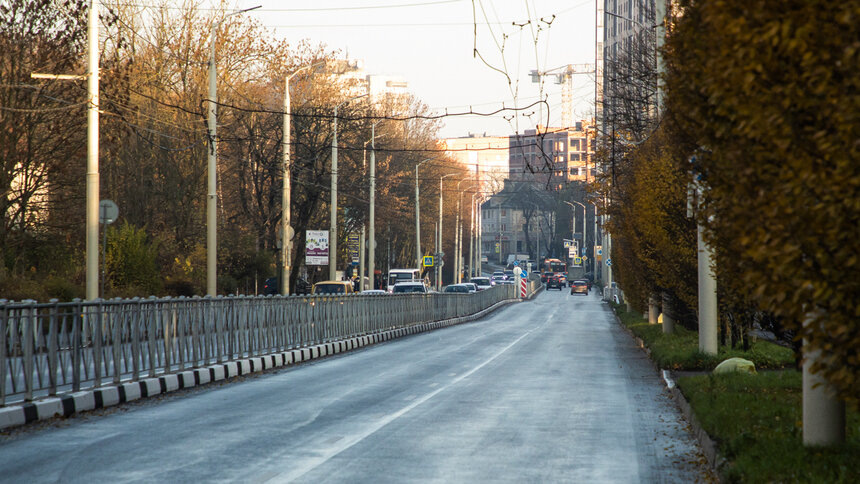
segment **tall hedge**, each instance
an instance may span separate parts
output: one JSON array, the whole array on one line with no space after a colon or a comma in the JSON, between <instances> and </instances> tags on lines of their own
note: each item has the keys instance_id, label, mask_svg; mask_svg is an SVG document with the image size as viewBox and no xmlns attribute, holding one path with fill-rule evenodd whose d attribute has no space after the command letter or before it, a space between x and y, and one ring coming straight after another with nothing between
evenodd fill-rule
<instances>
[{"instance_id":1,"label":"tall hedge","mask_svg":"<svg viewBox=\"0 0 860 484\"><path fill-rule=\"evenodd\" d=\"M833 2L821 0L794 0L775 2L741 0L683 1L667 42L666 108L683 132L703 148L698 167L710 189L702 219L709 226L711 242L728 257L721 258L717 271L737 277L722 278L737 291L749 293L760 307L783 318L825 357L815 369L839 389L843 397L856 404L860 395L860 175L860 4L856 2Z\"/></svg>"}]
</instances>

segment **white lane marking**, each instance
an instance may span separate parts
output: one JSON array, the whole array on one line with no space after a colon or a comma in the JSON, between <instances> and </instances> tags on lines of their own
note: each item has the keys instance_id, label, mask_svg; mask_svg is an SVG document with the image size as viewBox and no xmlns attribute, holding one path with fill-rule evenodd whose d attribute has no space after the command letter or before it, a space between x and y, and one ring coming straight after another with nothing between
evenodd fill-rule
<instances>
[{"instance_id":1,"label":"white lane marking","mask_svg":"<svg viewBox=\"0 0 860 484\"><path fill-rule=\"evenodd\" d=\"M286 475L280 475L270 478L276 482L291 482L305 475L339 454L357 444L377 431L398 418L473 374L496 359L538 328L536 326L483 362L436 390L423 396L400 410L389 414L361 433L342 440L340 445L322 452L319 456L309 459L295 467ZM290 462L291 466L296 466L297 462Z\"/></svg>"}]
</instances>

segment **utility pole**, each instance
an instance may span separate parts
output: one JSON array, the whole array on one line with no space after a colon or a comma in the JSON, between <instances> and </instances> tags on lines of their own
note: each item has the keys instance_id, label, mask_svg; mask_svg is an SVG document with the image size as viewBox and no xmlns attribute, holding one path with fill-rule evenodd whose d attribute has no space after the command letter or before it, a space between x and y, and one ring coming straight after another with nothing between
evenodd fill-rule
<instances>
[{"instance_id":1,"label":"utility pole","mask_svg":"<svg viewBox=\"0 0 860 484\"><path fill-rule=\"evenodd\" d=\"M440 176L439 210L439 215L437 237L437 255L443 252L442 238L443 210L443 180L447 177L457 175L455 174L448 174ZM437 284L437 290L441 291L442 286L441 281L442 270L437 261L436 262L435 273Z\"/></svg>"},{"instance_id":2,"label":"utility pole","mask_svg":"<svg viewBox=\"0 0 860 484\"><path fill-rule=\"evenodd\" d=\"M320 65L325 62L318 62L307 66L301 67L286 77L284 81L283 120L282 167L283 186L282 191L282 253L281 294L290 295L289 283L291 272L292 243L291 216L291 166L290 162L291 118L291 103L289 83L292 78L301 72Z\"/></svg>"},{"instance_id":3,"label":"utility pole","mask_svg":"<svg viewBox=\"0 0 860 484\"><path fill-rule=\"evenodd\" d=\"M331 190L331 199L329 246L329 280L336 280L337 245L337 182L338 178L337 165L338 161L337 132L338 111L339 107L353 100L367 96L370 93L367 93L352 97L335 106L333 120L332 157Z\"/></svg>"},{"instance_id":4,"label":"utility pole","mask_svg":"<svg viewBox=\"0 0 860 484\"><path fill-rule=\"evenodd\" d=\"M423 164L428 161L435 159L436 158L427 158L418 163L415 167L415 212L416 234L416 253L417 267L420 272L422 269L422 254L420 240L420 208L419 191L418 168Z\"/></svg>"},{"instance_id":5,"label":"utility pole","mask_svg":"<svg viewBox=\"0 0 860 484\"><path fill-rule=\"evenodd\" d=\"M86 214L86 295L88 300L98 299L98 268L99 194L100 186L99 163L99 97L98 0L91 0L88 21L88 85L87 89L90 102L88 109L88 138L86 188L86 197L87 201Z\"/></svg>"},{"instance_id":6,"label":"utility pole","mask_svg":"<svg viewBox=\"0 0 860 484\"><path fill-rule=\"evenodd\" d=\"M217 78L216 57L216 35L218 27L229 17L260 8L261 5L227 14L224 18L212 25L210 37L209 78L208 126L209 144L207 168L207 294L214 297L217 293L217 140L217 97L216 82ZM283 241L283 246L288 242Z\"/></svg>"}]
</instances>

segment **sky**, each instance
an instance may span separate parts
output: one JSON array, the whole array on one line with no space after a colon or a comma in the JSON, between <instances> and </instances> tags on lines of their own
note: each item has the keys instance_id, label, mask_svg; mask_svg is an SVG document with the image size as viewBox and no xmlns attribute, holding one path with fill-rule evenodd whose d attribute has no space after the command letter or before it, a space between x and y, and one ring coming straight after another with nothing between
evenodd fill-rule
<instances>
[{"instance_id":1,"label":"sky","mask_svg":"<svg viewBox=\"0 0 860 484\"><path fill-rule=\"evenodd\" d=\"M276 35L293 43L306 39L364 62L367 73L400 77L407 81L411 92L436 112L493 112L503 107L526 106L541 99L540 85L531 81L529 70L545 71L571 64L594 64L595 0L318 0L314 1L235 0L237 10L257 6L262 8L242 14L252 16ZM510 111L493 116L454 116L445 118L440 137L462 137L470 133L505 136L541 125L558 126L561 119L561 86L548 76L543 85L543 94L549 106L549 114L538 106L515 114ZM592 118L594 102L593 74L574 75L573 94L574 120ZM475 47L485 61L472 55ZM477 22L473 22L473 6Z\"/></svg>"}]
</instances>

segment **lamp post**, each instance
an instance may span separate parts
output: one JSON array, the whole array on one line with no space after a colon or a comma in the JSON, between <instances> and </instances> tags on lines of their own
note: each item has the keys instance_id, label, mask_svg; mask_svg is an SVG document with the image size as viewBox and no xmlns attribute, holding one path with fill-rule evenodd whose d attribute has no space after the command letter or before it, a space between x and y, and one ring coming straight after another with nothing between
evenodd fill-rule
<instances>
[{"instance_id":1,"label":"lamp post","mask_svg":"<svg viewBox=\"0 0 860 484\"><path fill-rule=\"evenodd\" d=\"M289 83L291 79L302 71L324 64L324 61L299 68L291 74L285 77L284 83L283 120L282 167L283 186L282 191L282 242L281 249L282 253L281 294L290 295L289 280L290 280L292 239L291 228L291 176L290 153L290 139L291 103Z\"/></svg>"},{"instance_id":2,"label":"lamp post","mask_svg":"<svg viewBox=\"0 0 860 484\"><path fill-rule=\"evenodd\" d=\"M462 197L463 192L460 189L460 185L465 182L470 181L469 179L465 179L458 182L457 191L459 192L457 206L455 224L455 256L454 268L455 270L454 283L461 283L462 267L461 265L462 251L461 247L462 243L462 232L460 216Z\"/></svg>"},{"instance_id":3,"label":"lamp post","mask_svg":"<svg viewBox=\"0 0 860 484\"><path fill-rule=\"evenodd\" d=\"M208 187L207 192L207 295L213 296L217 294L217 156L216 132L217 112L217 92L216 88L217 70L215 60L216 29L229 17L260 8L260 6L249 8L229 13L222 19L212 25L210 37L209 82L209 90L208 94L209 100L208 118L209 144L207 170Z\"/></svg>"},{"instance_id":4,"label":"lamp post","mask_svg":"<svg viewBox=\"0 0 860 484\"><path fill-rule=\"evenodd\" d=\"M333 120L332 157L331 190L331 201L329 247L329 280L335 280L336 276L337 242L337 161L337 127L338 111L339 107L353 100L368 96L368 92L350 98L335 106Z\"/></svg>"},{"instance_id":5,"label":"lamp post","mask_svg":"<svg viewBox=\"0 0 860 484\"><path fill-rule=\"evenodd\" d=\"M420 271L422 267L422 253L420 243L420 214L419 191L418 168L423 164L436 158L427 158L416 164L415 169L415 210L416 232L416 255L417 267Z\"/></svg>"},{"instance_id":6,"label":"lamp post","mask_svg":"<svg viewBox=\"0 0 860 484\"><path fill-rule=\"evenodd\" d=\"M437 255L443 251L442 247L443 205L443 180L447 177L457 175L455 174L448 174L440 176L439 213L437 240ZM441 291L442 284L441 283L441 277L442 273L441 268L438 264L438 261L434 261L436 262L435 274L437 283L436 284L437 290Z\"/></svg>"},{"instance_id":7,"label":"lamp post","mask_svg":"<svg viewBox=\"0 0 860 484\"><path fill-rule=\"evenodd\" d=\"M585 205L579 202L575 201L572 202L562 201L572 207L573 215L572 238L572 241L575 236L575 223L576 217L575 212L576 208L574 204L578 205L583 208L583 248L587 247L586 246L587 240L587 210ZM579 254L580 256L583 254Z\"/></svg>"}]
</instances>

